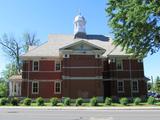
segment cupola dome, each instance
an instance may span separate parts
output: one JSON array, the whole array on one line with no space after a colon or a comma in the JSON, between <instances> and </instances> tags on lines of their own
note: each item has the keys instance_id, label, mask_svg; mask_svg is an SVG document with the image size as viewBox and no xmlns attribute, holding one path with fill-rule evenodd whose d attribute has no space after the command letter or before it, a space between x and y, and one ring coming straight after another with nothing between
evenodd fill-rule
<instances>
[{"instance_id":1,"label":"cupola dome","mask_svg":"<svg viewBox=\"0 0 160 120\"><path fill-rule=\"evenodd\" d=\"M86 25L86 21L84 17L85 16L83 16L80 14L76 16L74 20L74 35L79 34L79 33L82 34L86 34L85 25Z\"/></svg>"}]
</instances>

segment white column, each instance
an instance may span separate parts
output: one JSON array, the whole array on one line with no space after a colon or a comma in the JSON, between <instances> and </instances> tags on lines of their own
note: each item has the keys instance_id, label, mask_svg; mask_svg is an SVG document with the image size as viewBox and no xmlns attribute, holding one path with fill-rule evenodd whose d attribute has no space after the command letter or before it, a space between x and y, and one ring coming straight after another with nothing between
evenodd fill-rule
<instances>
[{"instance_id":1,"label":"white column","mask_svg":"<svg viewBox=\"0 0 160 120\"><path fill-rule=\"evenodd\" d=\"M21 81L19 84L20 92L20 97L21 95Z\"/></svg>"},{"instance_id":2,"label":"white column","mask_svg":"<svg viewBox=\"0 0 160 120\"><path fill-rule=\"evenodd\" d=\"M19 92L19 86L17 81L16 83L16 96L18 96Z\"/></svg>"},{"instance_id":3,"label":"white column","mask_svg":"<svg viewBox=\"0 0 160 120\"><path fill-rule=\"evenodd\" d=\"M13 97L15 93L14 92L15 84L16 83L12 82L12 95Z\"/></svg>"},{"instance_id":4,"label":"white column","mask_svg":"<svg viewBox=\"0 0 160 120\"><path fill-rule=\"evenodd\" d=\"M9 81L9 96L12 96L12 83L13 82Z\"/></svg>"}]
</instances>

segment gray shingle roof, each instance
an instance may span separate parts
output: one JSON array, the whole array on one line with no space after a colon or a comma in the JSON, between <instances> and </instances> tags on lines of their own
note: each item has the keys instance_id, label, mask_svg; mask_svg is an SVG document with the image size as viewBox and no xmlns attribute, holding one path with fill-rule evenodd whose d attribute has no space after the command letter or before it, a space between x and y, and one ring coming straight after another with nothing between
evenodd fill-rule
<instances>
[{"instance_id":1,"label":"gray shingle roof","mask_svg":"<svg viewBox=\"0 0 160 120\"><path fill-rule=\"evenodd\" d=\"M84 38L76 38L75 40L73 35L51 34L48 37L48 42L45 43L39 46L32 49L25 54L22 55L21 58L34 57L59 57L59 49L70 44L72 44L79 41L83 40L100 47L106 50L106 51L103 55L105 58L108 55L114 55L112 56L123 55L130 55L125 53L124 51L121 51L121 47L120 46L116 47L112 44L113 41L108 37L101 35L86 35L86 37Z\"/></svg>"}]
</instances>

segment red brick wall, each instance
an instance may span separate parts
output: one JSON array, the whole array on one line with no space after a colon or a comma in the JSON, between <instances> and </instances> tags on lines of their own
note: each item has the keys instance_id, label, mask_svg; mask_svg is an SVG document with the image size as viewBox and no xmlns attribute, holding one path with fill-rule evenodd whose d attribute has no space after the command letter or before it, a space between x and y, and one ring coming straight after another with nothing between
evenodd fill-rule
<instances>
[{"instance_id":1,"label":"red brick wall","mask_svg":"<svg viewBox=\"0 0 160 120\"><path fill-rule=\"evenodd\" d=\"M43 82L39 82L39 94L32 94L32 82L29 82L29 94L26 94L28 93L27 90L28 92L28 88L27 85L28 87L28 82L26 81L27 82L22 82L22 89L23 87L22 92L22 97L26 97L28 96L26 95L30 95L28 97L32 98L42 97L45 98L57 97L61 98L63 96L60 94L55 94L54 89L54 82L53 81Z\"/></svg>"},{"instance_id":2,"label":"red brick wall","mask_svg":"<svg viewBox=\"0 0 160 120\"><path fill-rule=\"evenodd\" d=\"M29 79L32 80L55 80L53 79L57 80L55 79L61 79L61 74L63 73L59 72L29 72ZM22 75L23 79L28 79L28 72L23 72Z\"/></svg>"},{"instance_id":3,"label":"red brick wall","mask_svg":"<svg viewBox=\"0 0 160 120\"><path fill-rule=\"evenodd\" d=\"M63 61L63 75L66 76L81 77L89 77L102 76L102 70L103 72L102 64L102 60L100 59L96 59L94 55L71 55L70 58L65 58ZM66 67L82 67L80 68L64 68ZM82 68L84 67L95 67L93 68Z\"/></svg>"},{"instance_id":4,"label":"red brick wall","mask_svg":"<svg viewBox=\"0 0 160 120\"><path fill-rule=\"evenodd\" d=\"M51 61L47 60L49 61L42 60L44 61L39 61L39 67L40 65L39 71L54 71L55 69L54 70L55 66L55 62L53 61Z\"/></svg>"},{"instance_id":5,"label":"red brick wall","mask_svg":"<svg viewBox=\"0 0 160 120\"><path fill-rule=\"evenodd\" d=\"M94 96L103 96L103 88L102 81L100 80L64 80L63 83L63 96L66 97L76 98L81 97L86 98L90 98Z\"/></svg>"},{"instance_id":6,"label":"red brick wall","mask_svg":"<svg viewBox=\"0 0 160 120\"><path fill-rule=\"evenodd\" d=\"M63 69L63 75L67 76L78 77L89 77L102 76L102 68L84 68L74 69L67 68Z\"/></svg>"},{"instance_id":7,"label":"red brick wall","mask_svg":"<svg viewBox=\"0 0 160 120\"><path fill-rule=\"evenodd\" d=\"M104 73L103 71L104 76L107 76L107 78L130 78L130 70L129 61L128 59L124 59L123 62L123 70L121 71L117 71L116 68L116 62L115 62L108 63L107 59L105 62L104 60L104 69L103 67ZM140 79L144 78L144 76L143 63L139 63L137 60L133 59L132 61L131 59L131 78L142 78Z\"/></svg>"},{"instance_id":8,"label":"red brick wall","mask_svg":"<svg viewBox=\"0 0 160 120\"><path fill-rule=\"evenodd\" d=\"M70 55L70 58L64 58L63 61L63 66L66 67L77 67L77 66L79 67L84 66L82 67L86 66L88 67L91 66L102 66L102 60L100 59L96 59L94 55Z\"/></svg>"},{"instance_id":9,"label":"red brick wall","mask_svg":"<svg viewBox=\"0 0 160 120\"><path fill-rule=\"evenodd\" d=\"M57 79L61 79L61 77L62 73L60 72L55 71L55 62L52 60L40 60L39 63L39 71L32 71L32 61L29 61L29 64L28 61L26 61L23 63L23 67L22 78L24 79L28 79L28 75L29 77L29 79L32 80L36 79L39 80L50 80ZM29 75L28 72L28 67L29 69Z\"/></svg>"}]
</instances>

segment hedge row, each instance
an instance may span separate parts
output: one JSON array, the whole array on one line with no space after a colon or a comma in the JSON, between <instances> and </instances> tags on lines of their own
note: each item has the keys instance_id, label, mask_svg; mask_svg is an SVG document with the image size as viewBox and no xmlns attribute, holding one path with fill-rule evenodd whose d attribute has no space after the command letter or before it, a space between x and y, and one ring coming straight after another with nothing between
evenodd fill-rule
<instances>
[{"instance_id":1,"label":"hedge row","mask_svg":"<svg viewBox=\"0 0 160 120\"><path fill-rule=\"evenodd\" d=\"M5 105L10 103L11 104L14 106L18 106L21 103L26 106L30 106L34 101L33 102L31 98L25 98L25 99L21 101L17 98L15 97L10 99L6 98L1 98L0 101L0 105ZM35 101L37 106L43 106L45 105L45 101L42 97L38 97ZM128 105L129 101L129 99L125 97L121 98L120 98L118 103L120 103L122 105ZM89 103L90 103L91 106L98 106L98 101L97 97L92 97L94 98L91 98ZM50 102L52 106L58 106L56 105L60 102L58 98L54 97L50 99ZM65 105L63 106L70 106L71 104L71 99L69 98L64 98L63 102L61 102ZM76 107L77 106L81 106L84 102L85 101L81 98L77 98L75 102ZM113 102L111 98L107 97L106 98L104 102L104 104L108 106L112 105ZM141 98L138 97L134 99L133 100L134 105L139 105L141 102L142 101ZM148 104L153 104L151 105L155 104L155 100L156 101L154 97L149 97L147 101Z\"/></svg>"}]
</instances>

